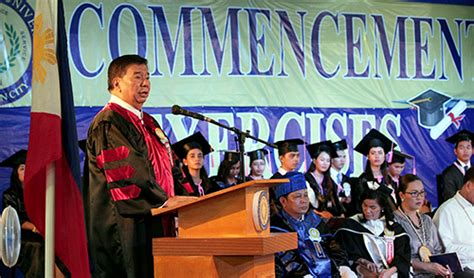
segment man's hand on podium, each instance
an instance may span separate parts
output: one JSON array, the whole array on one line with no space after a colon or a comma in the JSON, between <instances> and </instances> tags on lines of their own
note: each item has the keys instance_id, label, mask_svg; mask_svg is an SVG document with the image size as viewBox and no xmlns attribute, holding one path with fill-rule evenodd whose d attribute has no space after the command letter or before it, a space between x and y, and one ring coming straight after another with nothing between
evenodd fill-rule
<instances>
[{"instance_id":1,"label":"man's hand on podium","mask_svg":"<svg viewBox=\"0 0 474 278\"><path fill-rule=\"evenodd\" d=\"M199 197L189 196L174 196L170 198L169 198L162 207L165 208L173 208L173 207L187 203L189 203L196 200Z\"/></svg>"}]
</instances>

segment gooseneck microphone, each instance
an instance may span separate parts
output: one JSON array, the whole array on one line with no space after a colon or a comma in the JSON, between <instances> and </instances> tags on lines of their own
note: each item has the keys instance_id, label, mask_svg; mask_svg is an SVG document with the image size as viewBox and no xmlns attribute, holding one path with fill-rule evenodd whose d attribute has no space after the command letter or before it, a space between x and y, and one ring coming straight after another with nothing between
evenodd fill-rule
<instances>
[{"instance_id":1,"label":"gooseneck microphone","mask_svg":"<svg viewBox=\"0 0 474 278\"><path fill-rule=\"evenodd\" d=\"M184 109L177 105L173 105L171 110L172 114L178 115L182 115L191 117L202 121L213 122L213 120L201 114L197 113Z\"/></svg>"}]
</instances>

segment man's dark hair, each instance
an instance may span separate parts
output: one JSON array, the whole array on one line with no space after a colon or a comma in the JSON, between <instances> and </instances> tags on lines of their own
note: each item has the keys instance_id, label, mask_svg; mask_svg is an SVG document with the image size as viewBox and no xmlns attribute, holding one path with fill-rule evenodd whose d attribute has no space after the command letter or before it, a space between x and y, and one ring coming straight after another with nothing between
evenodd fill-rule
<instances>
[{"instance_id":1,"label":"man's dark hair","mask_svg":"<svg viewBox=\"0 0 474 278\"><path fill-rule=\"evenodd\" d=\"M127 67L133 64L142 65L142 64L147 65L147 59L144 58L138 55L123 55L113 60L110 64L108 70L108 89L109 91L113 89L113 79L117 77L123 77L126 73Z\"/></svg>"}]
</instances>

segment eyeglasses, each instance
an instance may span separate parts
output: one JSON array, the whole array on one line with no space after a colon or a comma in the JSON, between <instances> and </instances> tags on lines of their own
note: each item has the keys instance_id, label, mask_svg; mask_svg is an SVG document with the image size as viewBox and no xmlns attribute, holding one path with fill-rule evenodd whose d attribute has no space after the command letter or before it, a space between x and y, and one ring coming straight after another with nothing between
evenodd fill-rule
<instances>
[{"instance_id":1,"label":"eyeglasses","mask_svg":"<svg viewBox=\"0 0 474 278\"><path fill-rule=\"evenodd\" d=\"M407 194L411 195L411 197L415 198L417 197L421 197L419 196L423 197L427 194L426 193L425 191L413 191L411 192L404 192Z\"/></svg>"}]
</instances>

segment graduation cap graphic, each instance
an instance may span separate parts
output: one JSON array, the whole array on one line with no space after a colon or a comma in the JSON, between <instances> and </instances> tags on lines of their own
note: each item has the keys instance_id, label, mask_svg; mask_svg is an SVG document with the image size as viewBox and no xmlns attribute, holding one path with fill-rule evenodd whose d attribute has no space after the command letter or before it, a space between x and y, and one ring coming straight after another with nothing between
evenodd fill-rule
<instances>
[{"instance_id":1,"label":"graduation cap graphic","mask_svg":"<svg viewBox=\"0 0 474 278\"><path fill-rule=\"evenodd\" d=\"M451 97L435 91L430 89L407 101L411 104L417 107L419 123L426 128L430 128L434 126L440 122L444 118L446 110L446 103L452 99Z\"/></svg>"},{"instance_id":2,"label":"graduation cap graphic","mask_svg":"<svg viewBox=\"0 0 474 278\"><path fill-rule=\"evenodd\" d=\"M423 127L430 130L430 137L435 140L453 123L458 129L461 121L466 116L462 114L469 104L474 104L474 100L470 100L457 98L454 98L446 94L436 91L432 89L428 89L412 98L407 100L392 101L398 103L404 103L412 106L417 109L418 119L418 124Z\"/></svg>"}]
</instances>

